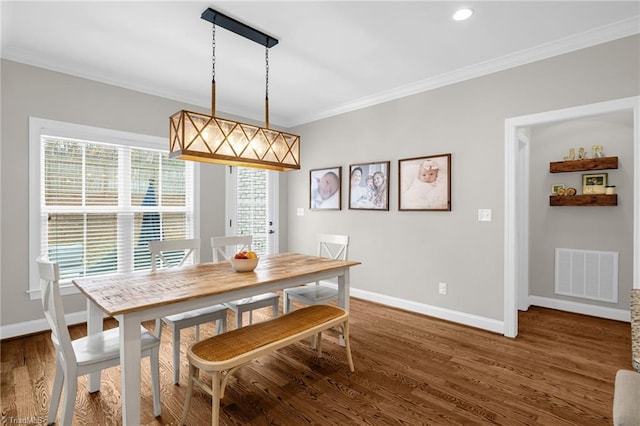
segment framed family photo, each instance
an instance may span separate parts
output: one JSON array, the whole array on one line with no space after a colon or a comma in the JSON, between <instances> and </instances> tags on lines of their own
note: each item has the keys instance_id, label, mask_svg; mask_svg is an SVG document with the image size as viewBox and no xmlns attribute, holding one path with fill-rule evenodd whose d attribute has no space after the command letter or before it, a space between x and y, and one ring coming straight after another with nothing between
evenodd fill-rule
<instances>
[{"instance_id":1,"label":"framed family photo","mask_svg":"<svg viewBox=\"0 0 640 426\"><path fill-rule=\"evenodd\" d=\"M418 157L399 160L399 210L408 211L412 210L425 211L451 211L451 154L442 154L440 155Z\"/></svg>"},{"instance_id":2,"label":"framed family photo","mask_svg":"<svg viewBox=\"0 0 640 426\"><path fill-rule=\"evenodd\" d=\"M341 193L342 175L341 177L342 166L310 170L310 209L315 210L341 210Z\"/></svg>"},{"instance_id":3,"label":"framed family photo","mask_svg":"<svg viewBox=\"0 0 640 426\"><path fill-rule=\"evenodd\" d=\"M604 194L606 190L607 181L608 173L600 173L596 174L583 174L582 177L583 189L582 194Z\"/></svg>"},{"instance_id":4,"label":"framed family photo","mask_svg":"<svg viewBox=\"0 0 640 426\"><path fill-rule=\"evenodd\" d=\"M382 162L355 164L349 166L350 185L349 186L349 209L370 210L389 210L389 177L390 161L384 161Z\"/></svg>"}]
</instances>

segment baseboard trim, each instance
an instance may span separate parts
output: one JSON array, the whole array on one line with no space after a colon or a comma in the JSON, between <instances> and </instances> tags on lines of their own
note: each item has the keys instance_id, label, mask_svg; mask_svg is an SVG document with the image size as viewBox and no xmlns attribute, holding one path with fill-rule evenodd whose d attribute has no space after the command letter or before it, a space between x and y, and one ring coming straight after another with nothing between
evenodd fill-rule
<instances>
[{"instance_id":1,"label":"baseboard trim","mask_svg":"<svg viewBox=\"0 0 640 426\"><path fill-rule=\"evenodd\" d=\"M630 322L630 311L628 310L619 309L581 303L570 301L537 296L529 296L528 301L530 306L532 305L547 308L565 311L619 321Z\"/></svg>"},{"instance_id":2,"label":"baseboard trim","mask_svg":"<svg viewBox=\"0 0 640 426\"><path fill-rule=\"evenodd\" d=\"M2 326L0 326L0 339L7 339L50 330L50 328L45 318L34 320L18 323ZM78 324L86 322L87 316L86 311L81 311L64 315L68 325Z\"/></svg>"},{"instance_id":3,"label":"baseboard trim","mask_svg":"<svg viewBox=\"0 0 640 426\"><path fill-rule=\"evenodd\" d=\"M408 300L381 294L358 289L351 287L350 292L351 296L365 300L433 317L477 328L500 334L504 334L504 322L497 320L452 310ZM336 288L337 285L323 280L322 284Z\"/></svg>"}]
</instances>

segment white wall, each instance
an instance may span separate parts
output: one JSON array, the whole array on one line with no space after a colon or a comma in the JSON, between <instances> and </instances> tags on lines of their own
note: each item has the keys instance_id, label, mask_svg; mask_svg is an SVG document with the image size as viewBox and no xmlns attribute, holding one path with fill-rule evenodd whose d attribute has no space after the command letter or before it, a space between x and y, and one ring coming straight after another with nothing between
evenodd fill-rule
<instances>
[{"instance_id":1,"label":"white wall","mask_svg":"<svg viewBox=\"0 0 640 426\"><path fill-rule=\"evenodd\" d=\"M503 317L504 123L505 118L638 95L639 91L639 37L634 36L527 65L298 127L294 131L301 135L303 170L289 177L289 247L293 251L313 252L313 235L319 231L351 234L350 258L363 263L352 269L352 288L387 296L399 306L411 304L420 311L446 311L501 321ZM309 169L342 165L344 173L350 163L391 160L390 211L307 211L303 217L295 217L295 208L308 207ZM397 159L443 153L452 153L452 212L399 212L397 206ZM493 209L493 222L478 223L476 214L479 208ZM448 282L448 296L438 296L438 282ZM348 179L343 179L343 206L348 192Z\"/></svg>"}]
</instances>

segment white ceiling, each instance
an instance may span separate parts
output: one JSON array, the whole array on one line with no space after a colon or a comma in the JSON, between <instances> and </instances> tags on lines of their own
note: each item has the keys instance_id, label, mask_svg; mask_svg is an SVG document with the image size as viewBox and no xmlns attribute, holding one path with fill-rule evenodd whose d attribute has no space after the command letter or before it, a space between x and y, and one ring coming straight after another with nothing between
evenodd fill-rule
<instances>
[{"instance_id":1,"label":"white ceiling","mask_svg":"<svg viewBox=\"0 0 640 426\"><path fill-rule=\"evenodd\" d=\"M640 1L501 1L497 2L429 1L298 1L156 2L140 1L110 2L106 1L44 2L1 0L1 57L198 105L206 111L210 109L211 55L211 24L199 17L209 6L280 40L270 51L270 122L275 127L289 127L608 41L640 33ZM219 27L216 34L217 115L234 114L260 122L264 122L265 48ZM468 21L454 22L450 16L462 5L473 7L475 13Z\"/></svg>"}]
</instances>

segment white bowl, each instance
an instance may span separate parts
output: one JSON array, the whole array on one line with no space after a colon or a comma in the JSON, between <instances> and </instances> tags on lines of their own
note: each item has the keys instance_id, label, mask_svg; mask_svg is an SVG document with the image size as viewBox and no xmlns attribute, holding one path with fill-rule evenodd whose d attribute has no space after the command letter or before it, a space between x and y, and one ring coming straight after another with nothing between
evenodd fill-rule
<instances>
[{"instance_id":1,"label":"white bowl","mask_svg":"<svg viewBox=\"0 0 640 426\"><path fill-rule=\"evenodd\" d=\"M241 259L231 258L231 264L235 271L240 272L249 272L254 270L257 266L259 260L258 258L248 259Z\"/></svg>"}]
</instances>

